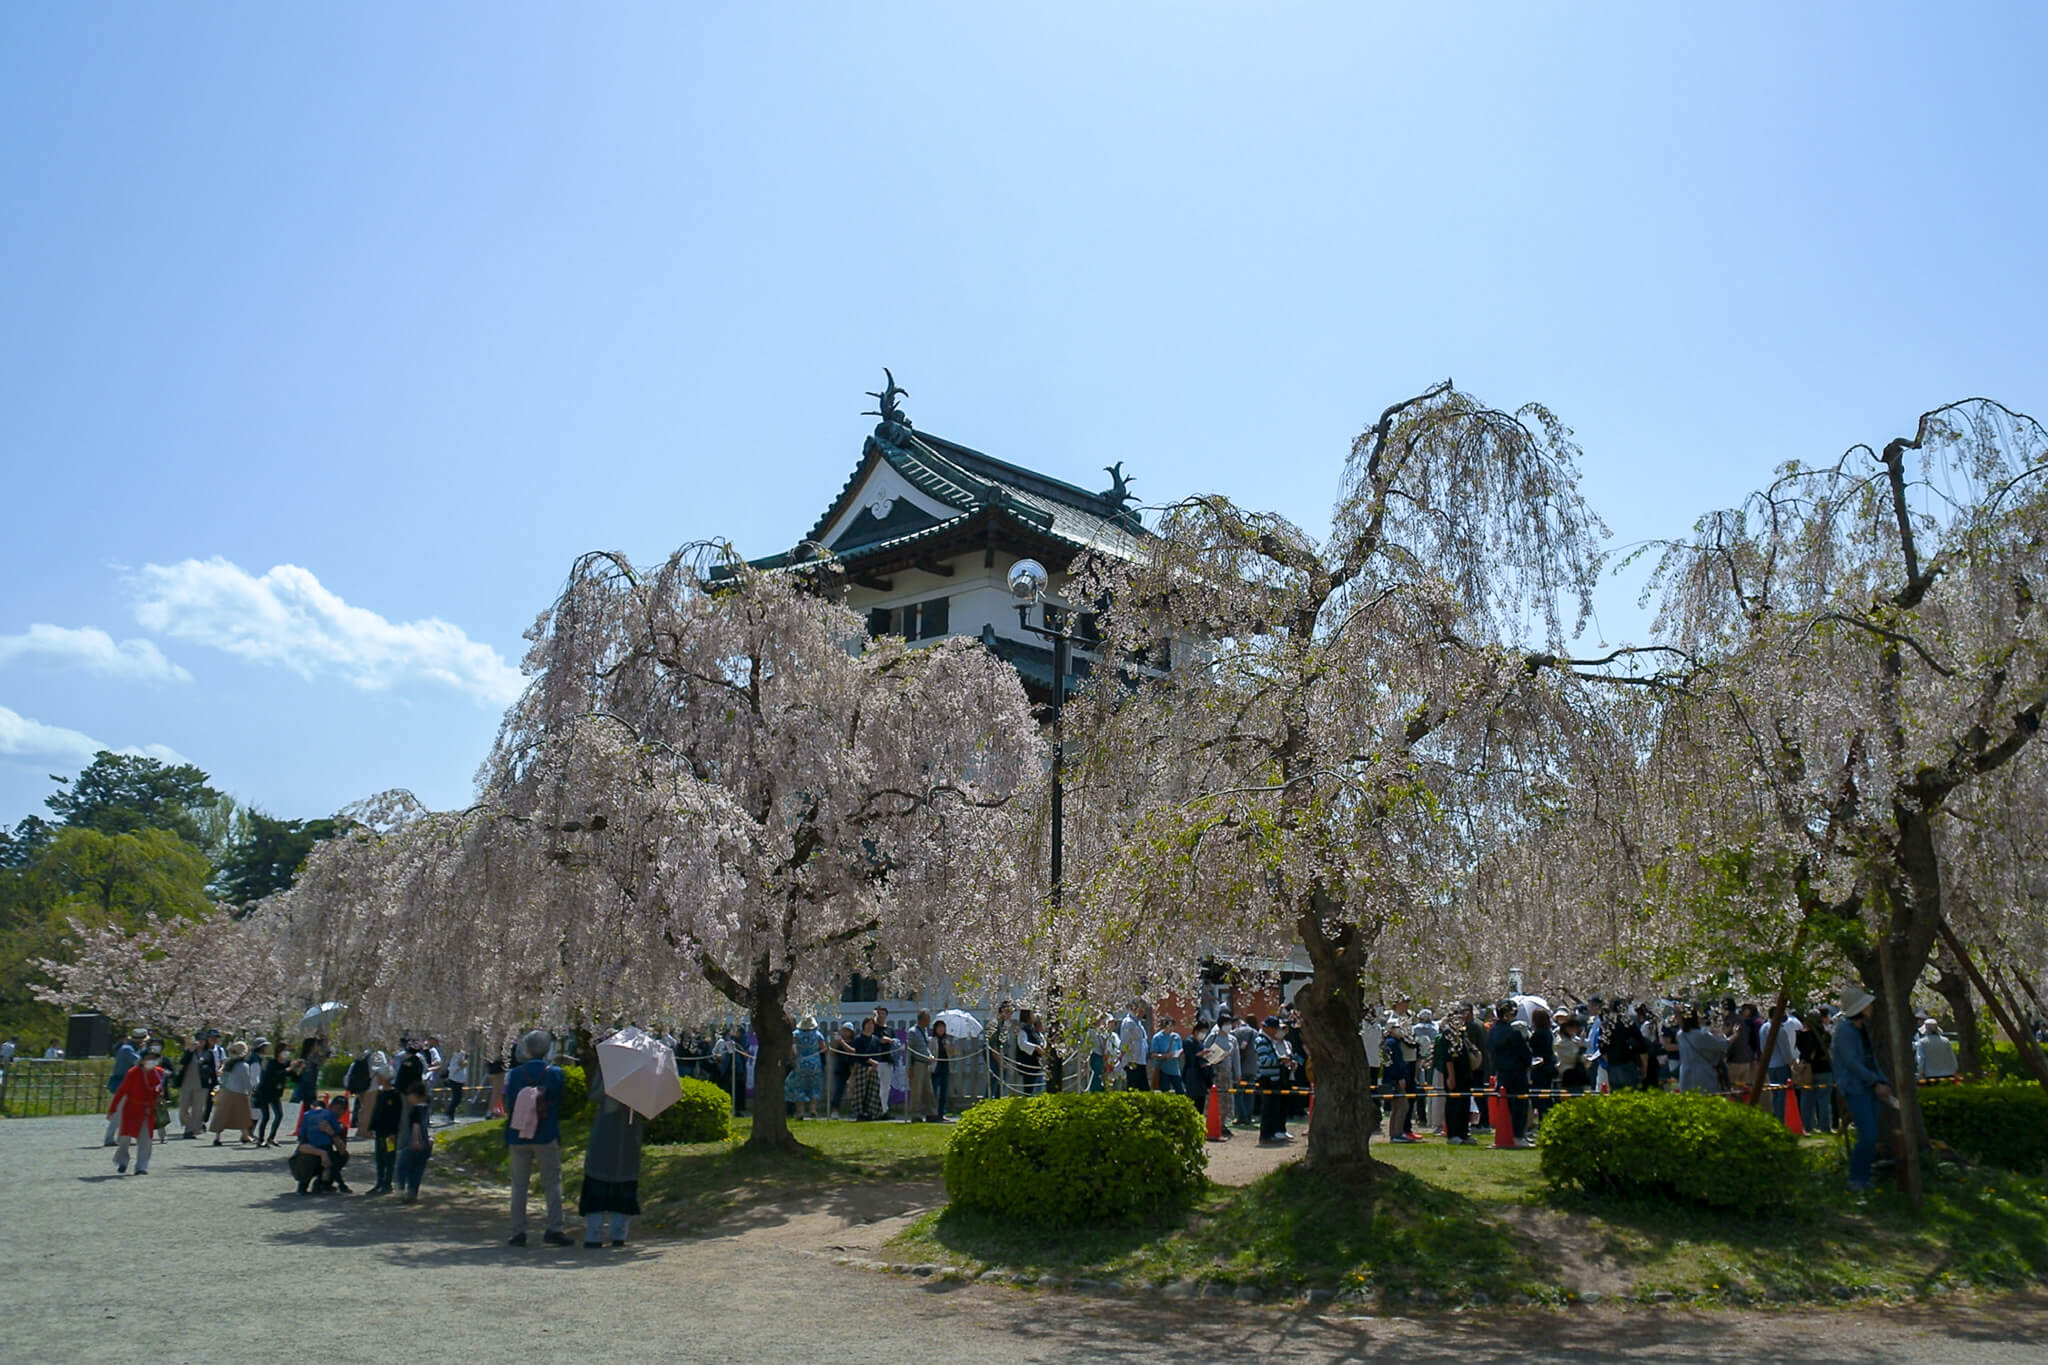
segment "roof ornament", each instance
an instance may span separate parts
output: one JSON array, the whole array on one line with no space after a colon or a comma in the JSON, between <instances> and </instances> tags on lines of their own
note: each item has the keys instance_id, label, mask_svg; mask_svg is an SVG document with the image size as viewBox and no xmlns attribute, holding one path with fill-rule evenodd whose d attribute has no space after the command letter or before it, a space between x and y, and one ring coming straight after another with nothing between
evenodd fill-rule
<instances>
[{"instance_id":1,"label":"roof ornament","mask_svg":"<svg viewBox=\"0 0 2048 1365\"><path fill-rule=\"evenodd\" d=\"M1120 510L1136 500L1135 495L1129 491L1134 479L1125 476L1122 471L1122 461L1103 468L1110 474L1113 487L1097 495Z\"/></svg>"},{"instance_id":2,"label":"roof ornament","mask_svg":"<svg viewBox=\"0 0 2048 1365\"><path fill-rule=\"evenodd\" d=\"M909 445L912 423L897 400L907 395L907 391L896 384L890 370L885 366L885 388L881 391L867 391L867 395L878 400L879 409L866 411L861 415L875 415L881 419L874 430L873 440L886 447L900 449Z\"/></svg>"}]
</instances>

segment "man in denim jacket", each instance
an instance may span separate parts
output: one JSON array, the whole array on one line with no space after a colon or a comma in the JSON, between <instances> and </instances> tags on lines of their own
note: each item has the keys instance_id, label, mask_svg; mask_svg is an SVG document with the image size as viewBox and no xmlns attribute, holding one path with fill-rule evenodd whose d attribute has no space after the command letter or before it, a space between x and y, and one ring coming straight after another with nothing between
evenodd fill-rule
<instances>
[{"instance_id":1,"label":"man in denim jacket","mask_svg":"<svg viewBox=\"0 0 2048 1365\"><path fill-rule=\"evenodd\" d=\"M1860 986L1850 985L1841 991L1841 1012L1833 1034L1831 1051L1835 1086L1842 1095L1856 1132L1848 1166L1848 1188L1854 1192L1868 1192L1871 1188L1880 1103L1892 1098L1892 1090L1885 1075L1878 1069L1866 1027L1876 998Z\"/></svg>"}]
</instances>

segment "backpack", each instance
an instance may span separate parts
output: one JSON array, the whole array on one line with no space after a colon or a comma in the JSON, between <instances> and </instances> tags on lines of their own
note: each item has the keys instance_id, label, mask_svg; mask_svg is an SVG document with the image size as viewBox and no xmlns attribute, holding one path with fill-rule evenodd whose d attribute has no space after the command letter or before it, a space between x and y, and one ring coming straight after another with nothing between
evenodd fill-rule
<instances>
[{"instance_id":1,"label":"backpack","mask_svg":"<svg viewBox=\"0 0 2048 1365\"><path fill-rule=\"evenodd\" d=\"M545 1069L540 1077L520 1089L515 1098L512 1113L508 1121L509 1127L523 1139L530 1140L547 1121L549 1109L545 1086Z\"/></svg>"},{"instance_id":2,"label":"backpack","mask_svg":"<svg viewBox=\"0 0 2048 1365\"><path fill-rule=\"evenodd\" d=\"M367 1056L359 1056L351 1063L344 1080L344 1089L351 1092L360 1093L369 1089L370 1079L370 1063Z\"/></svg>"}]
</instances>

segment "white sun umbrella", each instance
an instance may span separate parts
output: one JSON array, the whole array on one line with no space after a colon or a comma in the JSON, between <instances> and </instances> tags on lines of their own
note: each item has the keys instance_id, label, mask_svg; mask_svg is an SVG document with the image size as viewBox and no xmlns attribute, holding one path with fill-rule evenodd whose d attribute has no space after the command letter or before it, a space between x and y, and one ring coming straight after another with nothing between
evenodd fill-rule
<instances>
[{"instance_id":1,"label":"white sun umbrella","mask_svg":"<svg viewBox=\"0 0 2048 1365\"><path fill-rule=\"evenodd\" d=\"M933 1023L945 1023L949 1037L979 1037L984 1031L983 1024L974 1016L966 1011L957 1008L943 1011L936 1015Z\"/></svg>"},{"instance_id":2,"label":"white sun umbrella","mask_svg":"<svg viewBox=\"0 0 2048 1365\"><path fill-rule=\"evenodd\" d=\"M682 1095L673 1051L667 1045L636 1027L628 1027L597 1044L600 1070L606 1095L650 1119L677 1102Z\"/></svg>"},{"instance_id":3,"label":"white sun umbrella","mask_svg":"<svg viewBox=\"0 0 2048 1365\"><path fill-rule=\"evenodd\" d=\"M316 1031L322 1029L348 1007L340 1002L328 1001L308 1009L299 1022L301 1032Z\"/></svg>"}]
</instances>

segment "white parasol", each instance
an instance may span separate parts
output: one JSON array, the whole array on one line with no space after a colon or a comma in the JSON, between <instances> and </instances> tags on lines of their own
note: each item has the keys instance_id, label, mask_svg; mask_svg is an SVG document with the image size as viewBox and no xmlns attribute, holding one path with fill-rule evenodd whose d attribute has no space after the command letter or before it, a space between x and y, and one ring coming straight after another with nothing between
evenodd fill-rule
<instances>
[{"instance_id":1,"label":"white parasol","mask_svg":"<svg viewBox=\"0 0 2048 1365\"><path fill-rule=\"evenodd\" d=\"M682 1097L674 1053L667 1045L636 1027L625 1028L596 1045L605 1095L650 1119L677 1102Z\"/></svg>"},{"instance_id":2,"label":"white parasol","mask_svg":"<svg viewBox=\"0 0 2048 1365\"><path fill-rule=\"evenodd\" d=\"M333 1001L328 1001L308 1009L300 1020L300 1030L304 1032L321 1030L337 1016L348 1008L344 1003Z\"/></svg>"},{"instance_id":3,"label":"white parasol","mask_svg":"<svg viewBox=\"0 0 2048 1365\"><path fill-rule=\"evenodd\" d=\"M962 1037L971 1038L980 1036L985 1029L980 1020L966 1011L957 1008L943 1011L935 1016L934 1023L945 1023L949 1037Z\"/></svg>"}]
</instances>

